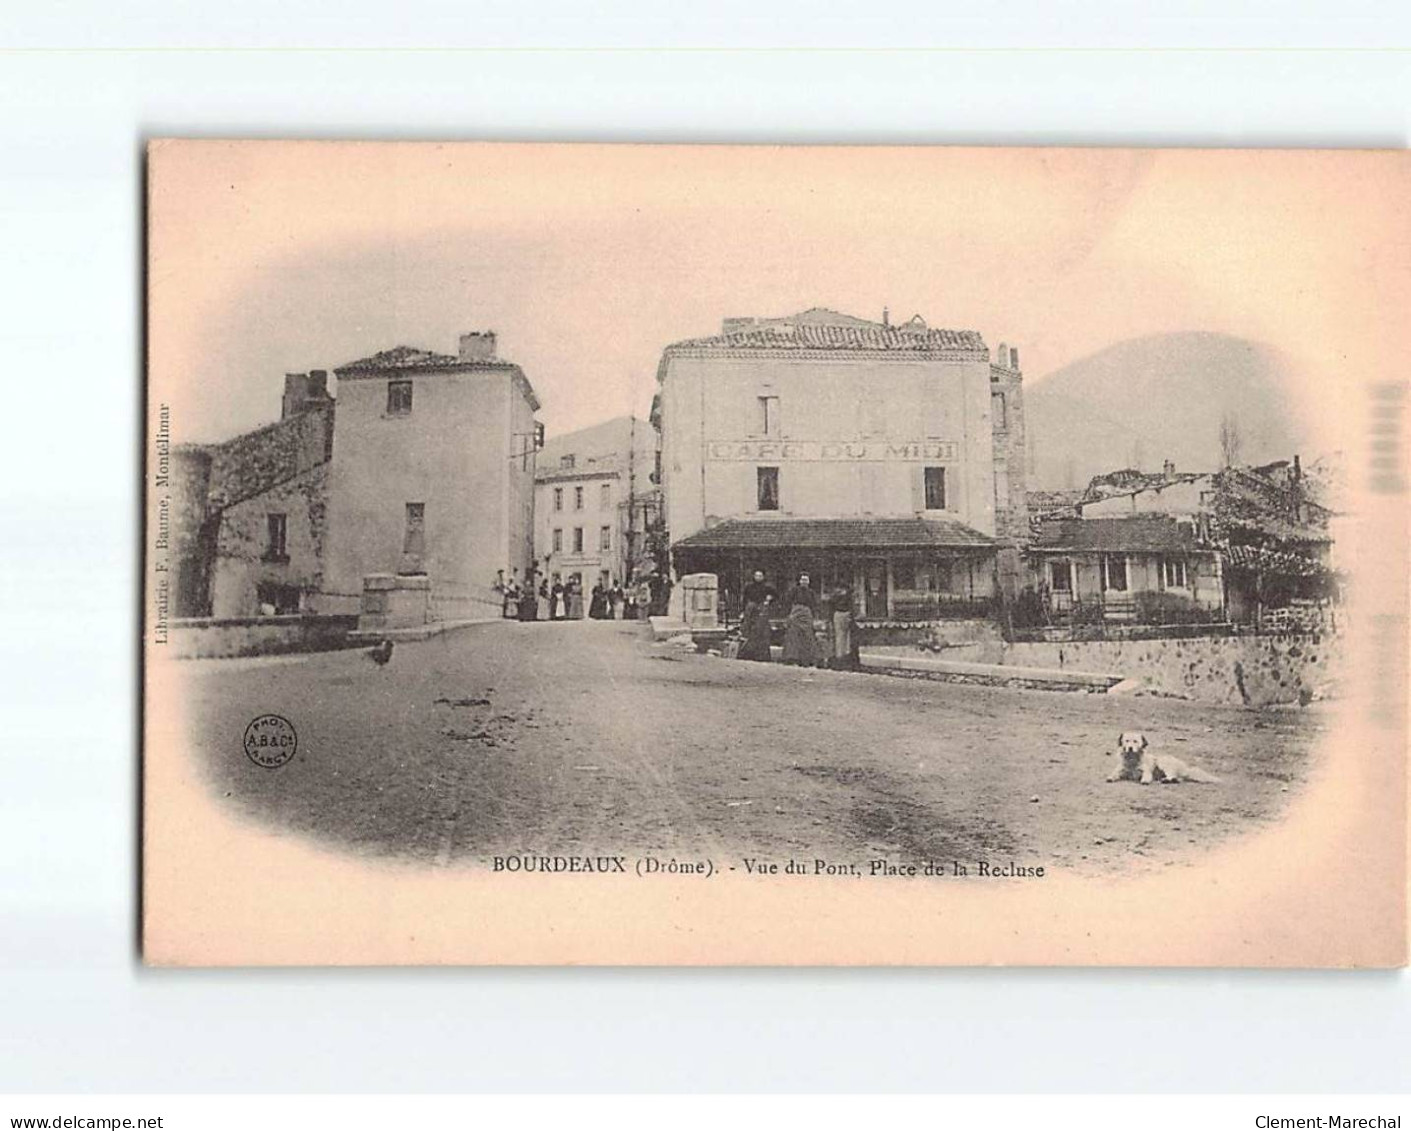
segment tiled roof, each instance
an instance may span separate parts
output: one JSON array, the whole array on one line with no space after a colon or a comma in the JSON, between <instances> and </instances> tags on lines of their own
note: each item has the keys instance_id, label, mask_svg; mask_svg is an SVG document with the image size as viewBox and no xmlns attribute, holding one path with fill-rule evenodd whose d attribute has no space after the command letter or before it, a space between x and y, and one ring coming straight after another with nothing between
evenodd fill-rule
<instances>
[{"instance_id":1,"label":"tiled roof","mask_svg":"<svg viewBox=\"0 0 1411 1131\"><path fill-rule=\"evenodd\" d=\"M920 326L840 325L804 323L776 323L770 325L748 328L714 336L677 342L667 347L667 352L693 350L851 351L883 351L905 353L929 353L945 351L988 351L979 332L929 328Z\"/></svg>"},{"instance_id":2,"label":"tiled roof","mask_svg":"<svg viewBox=\"0 0 1411 1131\"><path fill-rule=\"evenodd\" d=\"M536 468L535 477L537 482L546 482L567 481L577 479L597 479L620 476L619 466L615 459L609 457L599 460L589 461L570 467L556 465Z\"/></svg>"},{"instance_id":3,"label":"tiled roof","mask_svg":"<svg viewBox=\"0 0 1411 1131\"><path fill-rule=\"evenodd\" d=\"M958 522L947 520L907 518L787 519L728 519L676 542L673 549L775 549L896 548L987 548L995 545L994 540Z\"/></svg>"},{"instance_id":4,"label":"tiled roof","mask_svg":"<svg viewBox=\"0 0 1411 1131\"><path fill-rule=\"evenodd\" d=\"M1328 573L1325 568L1313 560L1291 552L1271 550L1252 546L1236 545L1228 547L1224 554L1229 567L1253 570L1285 576L1313 577Z\"/></svg>"},{"instance_id":5,"label":"tiled roof","mask_svg":"<svg viewBox=\"0 0 1411 1131\"><path fill-rule=\"evenodd\" d=\"M468 360L455 355L442 354L406 346L398 346L355 361L334 369L338 377L399 372L454 370L493 370L510 373L519 385L534 411L538 411L541 405L528 379L518 365L501 359Z\"/></svg>"},{"instance_id":6,"label":"tiled roof","mask_svg":"<svg viewBox=\"0 0 1411 1131\"><path fill-rule=\"evenodd\" d=\"M378 372L394 369L428 369L488 367L493 368L514 368L513 363L498 359L467 360L455 355L440 354L433 351L417 349L409 346L399 346L350 362L338 368L335 372L340 373L367 371Z\"/></svg>"},{"instance_id":7,"label":"tiled roof","mask_svg":"<svg viewBox=\"0 0 1411 1131\"><path fill-rule=\"evenodd\" d=\"M1180 552L1206 549L1197 541L1193 525L1161 514L1113 518L1075 519L1064 518L1038 524L1030 543L1030 550L1053 552L1063 551L1162 552Z\"/></svg>"}]
</instances>

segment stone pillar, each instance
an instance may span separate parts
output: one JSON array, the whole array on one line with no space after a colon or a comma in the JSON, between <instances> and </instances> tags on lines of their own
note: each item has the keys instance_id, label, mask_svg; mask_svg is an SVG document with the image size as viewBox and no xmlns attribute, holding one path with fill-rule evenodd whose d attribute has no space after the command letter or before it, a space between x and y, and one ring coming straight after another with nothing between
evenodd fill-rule
<instances>
[{"instance_id":1,"label":"stone pillar","mask_svg":"<svg viewBox=\"0 0 1411 1131\"><path fill-rule=\"evenodd\" d=\"M431 622L430 586L429 577L422 575L371 574L364 577L361 606L357 632L362 633L374 633L402 628L418 627Z\"/></svg>"},{"instance_id":2,"label":"stone pillar","mask_svg":"<svg viewBox=\"0 0 1411 1131\"><path fill-rule=\"evenodd\" d=\"M720 627L718 616L718 580L716 575L711 573L698 573L685 576L680 580L679 589L683 596L682 601L684 620L691 631L717 631Z\"/></svg>"}]
</instances>

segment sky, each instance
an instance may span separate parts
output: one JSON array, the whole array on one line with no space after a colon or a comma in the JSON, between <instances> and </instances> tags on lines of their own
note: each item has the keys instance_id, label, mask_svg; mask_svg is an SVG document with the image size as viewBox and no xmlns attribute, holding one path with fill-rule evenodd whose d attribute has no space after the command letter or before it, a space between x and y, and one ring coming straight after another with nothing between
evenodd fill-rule
<instances>
[{"instance_id":1,"label":"sky","mask_svg":"<svg viewBox=\"0 0 1411 1131\"><path fill-rule=\"evenodd\" d=\"M1407 155L1355 152L537 145L391 143L155 142L149 169L149 354L154 394L171 405L177 440L217 440L277 418L283 373L328 368L401 344L453 353L462 330L495 329L501 356L521 365L544 405L540 415L552 436L650 405L662 347L675 340L717 333L725 316L779 316L819 305L874 319L920 314L933 326L980 330L988 343L1017 345L1028 382L1126 338L1191 329L1224 333L1275 347L1291 360L1291 391L1334 448L1357 422L1342 391L1407 353Z\"/></svg>"}]
</instances>

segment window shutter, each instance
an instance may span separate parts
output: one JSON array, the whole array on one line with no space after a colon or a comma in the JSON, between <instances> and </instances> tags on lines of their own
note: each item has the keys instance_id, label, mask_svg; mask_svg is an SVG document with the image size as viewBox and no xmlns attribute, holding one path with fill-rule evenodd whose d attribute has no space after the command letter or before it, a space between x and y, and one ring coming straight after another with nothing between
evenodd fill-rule
<instances>
[{"instance_id":1,"label":"window shutter","mask_svg":"<svg viewBox=\"0 0 1411 1131\"><path fill-rule=\"evenodd\" d=\"M910 468L911 480L911 509L916 512L922 512L925 508L925 465L917 465Z\"/></svg>"}]
</instances>

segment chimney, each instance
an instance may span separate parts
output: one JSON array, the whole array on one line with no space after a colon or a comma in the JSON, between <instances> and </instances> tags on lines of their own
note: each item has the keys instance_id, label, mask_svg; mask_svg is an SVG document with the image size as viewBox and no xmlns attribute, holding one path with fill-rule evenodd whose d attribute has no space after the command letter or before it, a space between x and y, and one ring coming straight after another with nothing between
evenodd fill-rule
<instances>
[{"instance_id":1,"label":"chimney","mask_svg":"<svg viewBox=\"0 0 1411 1131\"><path fill-rule=\"evenodd\" d=\"M890 327L889 308L884 306L882 314L882 325L885 327Z\"/></svg>"},{"instance_id":2,"label":"chimney","mask_svg":"<svg viewBox=\"0 0 1411 1131\"><path fill-rule=\"evenodd\" d=\"M1009 360L1009 351L1007 345L1001 341L997 349L995 364L1002 368L1007 368Z\"/></svg>"},{"instance_id":3,"label":"chimney","mask_svg":"<svg viewBox=\"0 0 1411 1131\"><path fill-rule=\"evenodd\" d=\"M1167 458L1163 464L1163 478L1168 480L1174 478L1176 469L1174 462Z\"/></svg>"},{"instance_id":4,"label":"chimney","mask_svg":"<svg viewBox=\"0 0 1411 1131\"><path fill-rule=\"evenodd\" d=\"M1011 347L1009 354L1009 368L1015 371L1019 371L1019 356L1017 347Z\"/></svg>"},{"instance_id":5,"label":"chimney","mask_svg":"<svg viewBox=\"0 0 1411 1131\"><path fill-rule=\"evenodd\" d=\"M309 373L289 373L285 375L285 384L281 408L281 419L285 419L331 402L327 387L327 370L314 370Z\"/></svg>"},{"instance_id":6,"label":"chimney","mask_svg":"<svg viewBox=\"0 0 1411 1131\"><path fill-rule=\"evenodd\" d=\"M461 334L459 338L459 359L464 362L484 362L496 360L496 335L493 330L474 331Z\"/></svg>"}]
</instances>

